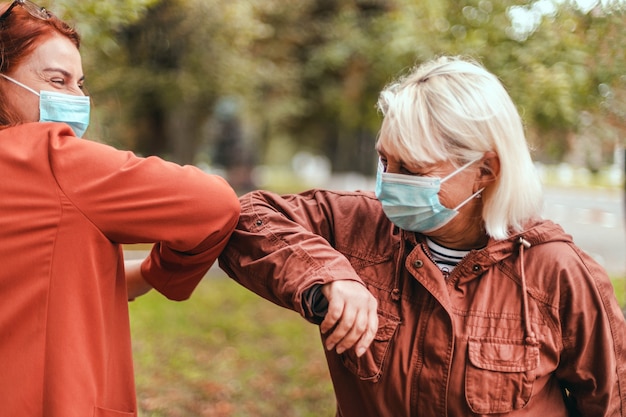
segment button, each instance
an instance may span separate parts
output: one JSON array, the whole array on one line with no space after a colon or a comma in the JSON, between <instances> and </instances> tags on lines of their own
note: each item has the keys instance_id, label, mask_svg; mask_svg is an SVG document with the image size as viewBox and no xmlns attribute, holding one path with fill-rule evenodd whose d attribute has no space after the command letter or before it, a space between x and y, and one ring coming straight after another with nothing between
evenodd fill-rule
<instances>
[{"instance_id":1,"label":"button","mask_svg":"<svg viewBox=\"0 0 626 417\"><path fill-rule=\"evenodd\" d=\"M424 264L423 261L418 259L419 260L414 261L413 264L414 267L419 268L423 267Z\"/></svg>"},{"instance_id":2,"label":"button","mask_svg":"<svg viewBox=\"0 0 626 417\"><path fill-rule=\"evenodd\" d=\"M472 270L475 272L479 272L481 270L481 266L477 264L475 264L474 266L473 264Z\"/></svg>"},{"instance_id":3,"label":"button","mask_svg":"<svg viewBox=\"0 0 626 417\"><path fill-rule=\"evenodd\" d=\"M256 222L256 225L259 226L263 225L263 221L260 219L259 218Z\"/></svg>"}]
</instances>

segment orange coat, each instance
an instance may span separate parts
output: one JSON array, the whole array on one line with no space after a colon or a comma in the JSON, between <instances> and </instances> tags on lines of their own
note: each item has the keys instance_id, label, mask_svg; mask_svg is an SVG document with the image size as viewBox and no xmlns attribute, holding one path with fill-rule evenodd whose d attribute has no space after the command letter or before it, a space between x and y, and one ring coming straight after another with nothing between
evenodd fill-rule
<instances>
[{"instance_id":1,"label":"orange coat","mask_svg":"<svg viewBox=\"0 0 626 417\"><path fill-rule=\"evenodd\" d=\"M222 178L206 174L191 166L180 166L154 157L144 158L95 142L76 138L66 125L53 123L30 123L0 131L0 314L0 415L15 417L108 417L137 416L126 288L121 244L158 242L142 266L143 275L151 285L170 299L185 300L219 255L238 219L239 205L234 192Z\"/></svg>"}]
</instances>

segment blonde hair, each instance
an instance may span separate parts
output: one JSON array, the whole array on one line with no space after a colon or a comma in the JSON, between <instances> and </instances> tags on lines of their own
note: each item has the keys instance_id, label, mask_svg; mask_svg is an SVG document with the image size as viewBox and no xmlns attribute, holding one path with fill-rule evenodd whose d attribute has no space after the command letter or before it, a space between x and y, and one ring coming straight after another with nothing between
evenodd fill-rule
<instances>
[{"instance_id":1,"label":"blonde hair","mask_svg":"<svg viewBox=\"0 0 626 417\"><path fill-rule=\"evenodd\" d=\"M496 76L474 61L457 57L440 57L423 64L384 88L379 97L378 106L384 117L378 140L378 146L408 162L418 164L451 161L457 165L480 158L485 152L494 151L500 159L500 171L495 183L484 192L483 218L487 234L496 239L505 239L513 232L520 232L526 221L540 217L542 205L542 189L539 177L531 158L520 116L510 97Z\"/></svg>"}]
</instances>

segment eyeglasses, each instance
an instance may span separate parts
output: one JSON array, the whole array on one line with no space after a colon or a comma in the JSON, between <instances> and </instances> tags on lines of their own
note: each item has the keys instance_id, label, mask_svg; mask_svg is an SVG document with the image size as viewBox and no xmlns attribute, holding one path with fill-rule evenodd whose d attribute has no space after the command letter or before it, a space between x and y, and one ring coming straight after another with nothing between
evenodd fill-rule
<instances>
[{"instance_id":1,"label":"eyeglasses","mask_svg":"<svg viewBox=\"0 0 626 417\"><path fill-rule=\"evenodd\" d=\"M18 5L22 6L30 15L36 18L43 20L47 20L52 16L51 13L44 8L37 5L29 0L14 0L4 13L0 17L0 25L2 25L12 12L12 9Z\"/></svg>"}]
</instances>

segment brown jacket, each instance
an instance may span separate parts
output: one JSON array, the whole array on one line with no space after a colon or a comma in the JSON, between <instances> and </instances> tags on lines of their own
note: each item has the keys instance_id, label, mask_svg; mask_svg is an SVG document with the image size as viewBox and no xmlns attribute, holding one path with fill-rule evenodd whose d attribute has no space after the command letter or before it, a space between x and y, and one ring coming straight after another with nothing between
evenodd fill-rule
<instances>
[{"instance_id":1,"label":"brown jacket","mask_svg":"<svg viewBox=\"0 0 626 417\"><path fill-rule=\"evenodd\" d=\"M0 298L0 416L21 417L131 417L137 414L132 361L126 285L121 243L159 242L141 267L144 277L159 291L169 298L180 300L187 298L221 251L237 221L239 206L235 193L222 178L207 175L192 166L183 167L155 158L141 158L99 143L76 138L68 126L54 123L33 123L0 130Z\"/></svg>"},{"instance_id":2,"label":"brown jacket","mask_svg":"<svg viewBox=\"0 0 626 417\"><path fill-rule=\"evenodd\" d=\"M308 292L317 285L342 278L363 282L379 301L379 331L365 356L357 358L351 350L341 355L328 351L326 355L337 398L337 415L345 417L472 416L626 416L626 324L605 271L574 244L558 225L546 220L529 226L524 232L503 241L490 241L485 249L470 252L446 280L432 260L422 236L397 230L387 219L372 193L316 191L282 197L266 192L253 192L241 198L243 216L220 260L221 268L243 285L276 304L297 311L311 321L317 321L310 311Z\"/></svg>"}]
</instances>

